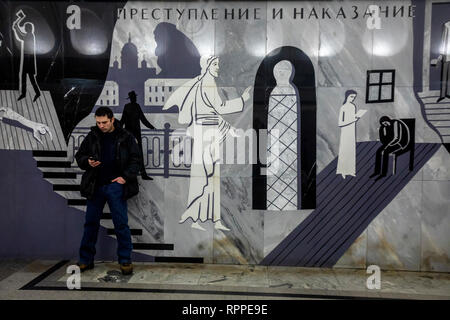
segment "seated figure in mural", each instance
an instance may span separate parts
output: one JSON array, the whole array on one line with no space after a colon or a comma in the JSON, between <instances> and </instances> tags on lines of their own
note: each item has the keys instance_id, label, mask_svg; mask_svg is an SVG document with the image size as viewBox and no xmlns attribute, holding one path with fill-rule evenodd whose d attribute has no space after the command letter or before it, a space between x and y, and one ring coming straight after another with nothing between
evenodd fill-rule
<instances>
[{"instance_id":1,"label":"seated figure in mural","mask_svg":"<svg viewBox=\"0 0 450 320\"><path fill-rule=\"evenodd\" d=\"M228 134L233 134L233 129L229 123L223 119L221 115L239 112L243 110L245 102L250 98L250 87L245 90L241 97L221 102L215 80L218 76L219 68L219 58L215 56L202 56L200 60L201 74L177 89L169 98L162 109L166 110L177 104L179 110L178 123L188 125L187 134L193 138L193 155L190 174L190 182L187 209L182 215L179 223L183 223L189 219L193 222L190 227L201 230L206 230L198 223L212 220L216 229L226 231L230 230L222 224L220 210L220 183L219 146L225 139Z\"/></svg>"},{"instance_id":2,"label":"seated figure in mural","mask_svg":"<svg viewBox=\"0 0 450 320\"><path fill-rule=\"evenodd\" d=\"M41 94L39 87L36 81L36 43L33 23L27 22L22 26L19 25L25 17L24 11L20 10L16 13L17 19L13 23L12 27L16 39L20 42L21 48L20 71L20 88L21 94L17 100L20 100L26 97L26 77L28 76L35 92L33 102L37 100Z\"/></svg>"},{"instance_id":3,"label":"seated figure in mural","mask_svg":"<svg viewBox=\"0 0 450 320\"><path fill-rule=\"evenodd\" d=\"M0 107L0 122L4 119L8 119L14 121L16 121L22 125L33 130L33 136L39 143L43 144L39 134L43 135L47 133L49 134L51 141L52 139L52 134L48 126L37 122L32 121L26 118L14 111L10 108L6 107Z\"/></svg>"},{"instance_id":4,"label":"seated figure in mural","mask_svg":"<svg viewBox=\"0 0 450 320\"><path fill-rule=\"evenodd\" d=\"M450 76L450 21L447 21L443 26L442 36L441 41L440 50L440 54L437 59L433 59L431 63L433 66L437 66L437 62L441 62L441 78L440 95L436 102L439 102L446 98L450 98L450 84L449 80Z\"/></svg>"},{"instance_id":5,"label":"seated figure in mural","mask_svg":"<svg viewBox=\"0 0 450 320\"><path fill-rule=\"evenodd\" d=\"M139 149L141 153L141 163L140 168L141 176L143 180L154 180L148 176L145 169L145 165L142 148L142 143L141 130L140 123L142 122L147 128L152 129L156 129L146 118L142 111L140 106L136 101L137 94L133 91L128 93L128 99L130 99L130 103L126 104L123 111L122 117L120 121L124 128L130 132L136 139L138 143Z\"/></svg>"},{"instance_id":6,"label":"seated figure in mural","mask_svg":"<svg viewBox=\"0 0 450 320\"><path fill-rule=\"evenodd\" d=\"M345 94L344 103L340 109L338 122L338 126L341 128L337 169L336 174L341 174L345 180L346 175L356 176L356 123L362 116L366 110L360 110L356 113L356 107L354 102L357 96L357 92L353 90L348 90Z\"/></svg>"},{"instance_id":7,"label":"seated figure in mural","mask_svg":"<svg viewBox=\"0 0 450 320\"><path fill-rule=\"evenodd\" d=\"M380 118L379 138L382 145L376 152L376 157L375 172L369 177L372 178L377 176L376 181L386 176L388 167L389 156L407 147L410 141L410 135L408 127L402 120L396 119L391 119L386 116Z\"/></svg>"},{"instance_id":8,"label":"seated figure in mural","mask_svg":"<svg viewBox=\"0 0 450 320\"><path fill-rule=\"evenodd\" d=\"M300 144L300 101L297 89L292 83L292 79L295 71L291 63L287 60L283 60L274 65L273 72L276 82L276 86L270 94L268 113L268 133L271 139L268 141L267 156L268 161L267 172L267 210L297 210L299 206L298 201L298 196L301 192L300 173L298 169L300 167L300 156L298 156ZM281 183L282 189L275 188Z\"/></svg>"}]
</instances>

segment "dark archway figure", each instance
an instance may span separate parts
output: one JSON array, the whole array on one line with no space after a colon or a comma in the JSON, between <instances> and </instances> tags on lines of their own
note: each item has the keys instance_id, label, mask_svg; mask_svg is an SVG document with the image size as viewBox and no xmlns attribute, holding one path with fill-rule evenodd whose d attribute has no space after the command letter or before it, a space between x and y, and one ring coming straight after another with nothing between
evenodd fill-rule
<instances>
[{"instance_id":1,"label":"dark archway figure","mask_svg":"<svg viewBox=\"0 0 450 320\"><path fill-rule=\"evenodd\" d=\"M156 129L146 118L139 105L136 101L136 92L132 91L128 93L128 99L130 99L130 103L126 104L123 111L122 117L120 121L124 128L132 134L137 140L141 156L141 176L143 180L154 180L147 175L145 168L145 164L143 156L141 131L140 122L142 122L147 128L152 129Z\"/></svg>"},{"instance_id":2,"label":"dark archway figure","mask_svg":"<svg viewBox=\"0 0 450 320\"><path fill-rule=\"evenodd\" d=\"M265 57L257 71L254 88L253 127L257 132L268 129L269 105L271 94L277 84L273 71L275 65L284 60L290 61L295 71L291 81L298 91L299 99L302 103L297 104L298 125L297 140L297 189L302 191L297 193L297 209L312 209L316 207L316 105L315 74L312 62L304 52L297 48L289 46L285 46L274 50ZM262 138L259 133L257 146L259 155L257 163L253 165L252 184L252 209L267 209L267 155L266 151L267 142L258 141Z\"/></svg>"}]
</instances>

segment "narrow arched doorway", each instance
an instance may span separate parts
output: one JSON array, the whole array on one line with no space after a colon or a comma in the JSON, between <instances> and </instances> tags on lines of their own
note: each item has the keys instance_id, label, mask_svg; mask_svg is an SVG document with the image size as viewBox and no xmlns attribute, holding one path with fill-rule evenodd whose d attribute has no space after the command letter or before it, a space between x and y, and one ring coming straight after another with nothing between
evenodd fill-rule
<instances>
[{"instance_id":1,"label":"narrow arched doorway","mask_svg":"<svg viewBox=\"0 0 450 320\"><path fill-rule=\"evenodd\" d=\"M295 72L291 75L290 83L296 88L299 101L296 105L297 122L296 157L295 163L297 176L295 180L295 187L297 191L295 205L298 209L311 209L316 208L316 100L314 67L310 59L304 52L297 48L289 46L285 46L274 50L267 55L260 65L256 75L254 88L253 127L257 132L268 129L269 107L272 92L277 85L273 70L278 63L284 60L290 61ZM253 165L252 184L252 208L257 209L268 209L268 198L267 159L267 141L260 141L262 135L258 134L258 162Z\"/></svg>"}]
</instances>

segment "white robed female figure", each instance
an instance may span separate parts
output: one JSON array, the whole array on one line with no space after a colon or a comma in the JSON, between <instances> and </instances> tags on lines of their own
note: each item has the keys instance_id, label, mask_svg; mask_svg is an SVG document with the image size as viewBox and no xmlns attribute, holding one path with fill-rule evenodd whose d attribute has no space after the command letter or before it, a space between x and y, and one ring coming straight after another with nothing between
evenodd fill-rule
<instances>
[{"instance_id":1,"label":"white robed female figure","mask_svg":"<svg viewBox=\"0 0 450 320\"><path fill-rule=\"evenodd\" d=\"M215 56L202 56L200 60L201 74L177 89L169 98L162 109L168 109L176 104L179 109L178 123L188 125L187 134L193 138L193 152L190 175L190 182L187 209L182 215L179 224L191 218L193 223L190 227L202 230L206 230L198 223L213 220L216 229L227 231L231 230L221 224L220 205L220 184L219 147L228 134L235 135L234 130L228 122L220 115L234 113L242 111L246 100L250 98L250 87L246 89L241 97L222 102L218 92L215 80L218 76L219 68L219 58Z\"/></svg>"},{"instance_id":2,"label":"white robed female figure","mask_svg":"<svg viewBox=\"0 0 450 320\"><path fill-rule=\"evenodd\" d=\"M338 124L341 129L338 161L336 174L341 174L345 180L346 175L356 176L356 123L365 112L365 110L360 110L357 114L356 107L353 103L357 95L356 91L352 90L348 90L345 94L345 98L344 103L340 109Z\"/></svg>"}]
</instances>

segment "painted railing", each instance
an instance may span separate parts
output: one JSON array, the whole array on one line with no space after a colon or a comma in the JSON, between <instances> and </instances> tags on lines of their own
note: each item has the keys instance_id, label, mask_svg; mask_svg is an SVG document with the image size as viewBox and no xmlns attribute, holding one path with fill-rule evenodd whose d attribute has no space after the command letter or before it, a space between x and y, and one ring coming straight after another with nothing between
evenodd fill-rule
<instances>
[{"instance_id":1,"label":"painted railing","mask_svg":"<svg viewBox=\"0 0 450 320\"><path fill-rule=\"evenodd\" d=\"M185 135L185 131L179 129L175 130L170 128L170 124L166 123L163 129L156 129L152 130L146 129L141 130L142 140L143 157L147 173L151 176L163 176L165 179L171 176L184 177L189 177L191 159L192 141L191 137ZM89 132L91 128L76 128L72 133L68 145L68 156L73 168L78 168L74 156L82 142Z\"/></svg>"}]
</instances>

